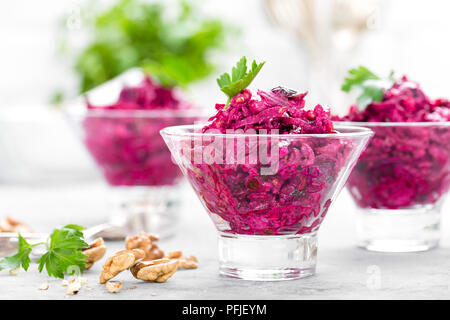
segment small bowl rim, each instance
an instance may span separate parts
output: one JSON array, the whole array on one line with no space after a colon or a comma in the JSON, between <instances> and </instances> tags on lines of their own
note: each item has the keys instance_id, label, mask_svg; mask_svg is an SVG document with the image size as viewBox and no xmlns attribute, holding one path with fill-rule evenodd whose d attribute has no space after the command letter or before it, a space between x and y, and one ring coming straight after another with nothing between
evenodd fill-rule
<instances>
[{"instance_id":1,"label":"small bowl rim","mask_svg":"<svg viewBox=\"0 0 450 320\"><path fill-rule=\"evenodd\" d=\"M200 129L209 123L202 123L202 124L171 126L162 129L159 133L163 136L196 137L202 136L203 137L221 137L225 138L248 137L258 137L262 138L267 137L275 138L292 139L319 138L340 138L363 137L370 137L374 135L374 132L368 128L353 126L336 126L342 129L353 130L354 132L341 133L336 127L337 133L317 134L265 134L229 133L213 133L191 132L187 132L188 129Z\"/></svg>"}]
</instances>

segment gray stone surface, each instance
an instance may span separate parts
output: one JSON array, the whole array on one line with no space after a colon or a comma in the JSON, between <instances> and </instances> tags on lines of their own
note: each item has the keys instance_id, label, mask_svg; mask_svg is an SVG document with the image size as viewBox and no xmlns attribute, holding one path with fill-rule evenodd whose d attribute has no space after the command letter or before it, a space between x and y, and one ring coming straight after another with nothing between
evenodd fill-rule
<instances>
[{"instance_id":1,"label":"gray stone surface","mask_svg":"<svg viewBox=\"0 0 450 320\"><path fill-rule=\"evenodd\" d=\"M60 280L49 279L45 274L39 274L33 265L28 272L20 272L18 276L10 276L6 271L0 272L0 299L406 299L450 299L450 225L446 216L449 206L444 206L443 239L440 248L423 253L393 254L383 254L367 252L354 246L352 212L354 206L345 190L330 211L320 231L317 274L312 277L294 281L274 282L252 282L223 278L217 273L216 231L190 189L186 189L184 196L186 202L177 236L161 241L160 246L166 250L180 249L199 258L200 269L179 271L166 283L161 284L137 282L128 271L118 277L124 284L120 294L110 294L97 282L102 263L98 263L83 276L88 279L92 290L82 289L77 296L67 296ZM48 231L54 227L66 223L75 223L90 226L100 223L107 217L108 208L105 204L107 189L100 182L82 185L40 187L0 186L0 215L13 215L28 221L40 231ZM108 254L123 248L123 242L107 242ZM40 291L38 286L47 281L51 287L46 291ZM378 273L380 282L372 281Z\"/></svg>"}]
</instances>

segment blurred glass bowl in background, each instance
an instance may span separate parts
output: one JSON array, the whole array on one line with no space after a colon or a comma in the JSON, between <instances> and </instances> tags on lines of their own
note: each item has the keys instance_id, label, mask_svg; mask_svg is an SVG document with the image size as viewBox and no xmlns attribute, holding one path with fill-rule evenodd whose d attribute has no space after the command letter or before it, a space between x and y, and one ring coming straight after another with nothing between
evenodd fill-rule
<instances>
[{"instance_id":1,"label":"blurred glass bowl in background","mask_svg":"<svg viewBox=\"0 0 450 320\"><path fill-rule=\"evenodd\" d=\"M353 170L347 182L347 187L358 208L356 217L358 245L368 250L386 252L407 252L428 250L437 246L441 237L440 226L442 203L450 188L450 122L334 122L340 125L371 128L375 134Z\"/></svg>"},{"instance_id":2,"label":"blurred glass bowl in background","mask_svg":"<svg viewBox=\"0 0 450 320\"><path fill-rule=\"evenodd\" d=\"M124 85L128 86L141 82L145 75L138 69L133 69L113 80L89 92L86 98L81 98L75 103L66 107L66 112L100 171L111 189L111 203L113 207L113 215L116 223L126 226L124 234L143 231L157 233L163 237L172 235L176 229L177 217L181 203L179 192L182 175L177 165L172 161L170 153L158 131L168 126L192 124L200 118L200 111L192 109L186 110L155 109L151 110L87 108L86 99L93 105L108 105L111 101L115 102Z\"/></svg>"}]
</instances>

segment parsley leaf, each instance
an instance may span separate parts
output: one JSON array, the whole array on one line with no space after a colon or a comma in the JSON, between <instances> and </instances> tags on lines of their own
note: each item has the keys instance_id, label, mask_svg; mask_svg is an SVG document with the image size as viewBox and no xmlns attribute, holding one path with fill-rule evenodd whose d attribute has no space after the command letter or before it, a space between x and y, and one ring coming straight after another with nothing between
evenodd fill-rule
<instances>
[{"instance_id":1,"label":"parsley leaf","mask_svg":"<svg viewBox=\"0 0 450 320\"><path fill-rule=\"evenodd\" d=\"M236 65L236 66L232 68L232 73L231 77L227 72L221 75L217 78L217 82L222 92L224 92L228 96L227 107L230 102L232 98L238 94L243 90L248 87L253 80L259 72L265 63L265 62L258 64L254 60L251 68L247 73L247 60L245 56L243 56Z\"/></svg>"},{"instance_id":2,"label":"parsley leaf","mask_svg":"<svg viewBox=\"0 0 450 320\"><path fill-rule=\"evenodd\" d=\"M392 86L395 81L392 71L387 79L382 79L364 66L359 66L358 68L351 69L348 71L348 75L344 80L341 90L345 92L349 92L355 89L359 89L360 93L357 99L358 108L362 110L373 102L378 102L382 101L385 90Z\"/></svg>"},{"instance_id":3,"label":"parsley leaf","mask_svg":"<svg viewBox=\"0 0 450 320\"><path fill-rule=\"evenodd\" d=\"M357 101L358 107L362 110L366 107L373 102L378 102L382 101L384 93L384 92L383 88L372 85L364 85L366 86L362 86L362 93L357 97Z\"/></svg>"},{"instance_id":4,"label":"parsley leaf","mask_svg":"<svg viewBox=\"0 0 450 320\"><path fill-rule=\"evenodd\" d=\"M64 278L64 274L66 273L71 275L78 271L80 272L84 271L86 263L85 258L87 257L81 250L90 246L85 242L83 232L83 227L71 224L67 225L60 229L55 229L45 243L29 244L19 233L18 242L18 253L12 256L3 258L0 262L0 271L7 268L12 269L22 268L27 271L31 261L29 257L33 247L46 244L47 246L47 252L37 260L39 272L45 267L49 276L53 276L59 278Z\"/></svg>"},{"instance_id":5,"label":"parsley leaf","mask_svg":"<svg viewBox=\"0 0 450 320\"><path fill-rule=\"evenodd\" d=\"M4 259L0 260L0 271L7 268L12 270L20 268L21 265L25 271L27 270L31 261L29 256L31 252L33 247L37 245L30 245L19 233L18 242L18 253L14 255L9 257L5 257Z\"/></svg>"},{"instance_id":6,"label":"parsley leaf","mask_svg":"<svg viewBox=\"0 0 450 320\"><path fill-rule=\"evenodd\" d=\"M60 229L55 229L50 236L50 242L48 245L48 251L37 261L39 272L42 272L44 265L49 276L53 276L57 278L64 278L64 273L72 274L77 270L82 271L85 269L86 261L85 262L86 255L82 253L82 249L88 247L88 245L83 238L82 227L75 225L68 225Z\"/></svg>"},{"instance_id":7,"label":"parsley leaf","mask_svg":"<svg viewBox=\"0 0 450 320\"><path fill-rule=\"evenodd\" d=\"M346 92L350 92L355 86L359 86L363 85L364 82L368 80L376 80L380 79L379 77L365 67L363 66L359 66L358 68L350 69L348 72L348 76L345 78L344 83L341 88L342 91Z\"/></svg>"}]
</instances>

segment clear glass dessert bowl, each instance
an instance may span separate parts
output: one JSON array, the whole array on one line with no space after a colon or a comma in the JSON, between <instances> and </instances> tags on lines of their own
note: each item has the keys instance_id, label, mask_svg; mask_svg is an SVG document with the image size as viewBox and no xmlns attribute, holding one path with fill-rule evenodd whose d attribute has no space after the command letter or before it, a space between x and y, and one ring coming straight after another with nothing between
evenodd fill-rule
<instances>
[{"instance_id":1,"label":"clear glass dessert bowl","mask_svg":"<svg viewBox=\"0 0 450 320\"><path fill-rule=\"evenodd\" d=\"M357 240L359 246L372 251L391 252L407 252L428 250L438 245L440 237L440 224L442 203L450 187L450 122L334 122L339 125L370 128L375 135L363 153L348 180L347 187L357 206Z\"/></svg>"},{"instance_id":2,"label":"clear glass dessert bowl","mask_svg":"<svg viewBox=\"0 0 450 320\"><path fill-rule=\"evenodd\" d=\"M128 233L143 231L158 233L162 236L168 236L174 233L180 206L179 188L182 175L178 167L171 159L171 155L159 133L162 128L169 126L191 124L200 118L199 112L195 110L97 110L80 108L76 110L66 110L70 120L74 125L89 153L108 184L112 189L110 194L113 205L115 223L125 225Z\"/></svg>"},{"instance_id":3,"label":"clear glass dessert bowl","mask_svg":"<svg viewBox=\"0 0 450 320\"><path fill-rule=\"evenodd\" d=\"M202 131L203 125L167 127L161 133L179 166L200 199L219 233L219 253L220 273L226 276L250 280L284 280L301 278L315 274L317 247L317 232L329 208L345 183L352 168L372 134L369 129L353 127L336 127L337 134L277 134L275 130L243 131L228 130L224 135L217 130Z\"/></svg>"}]
</instances>

